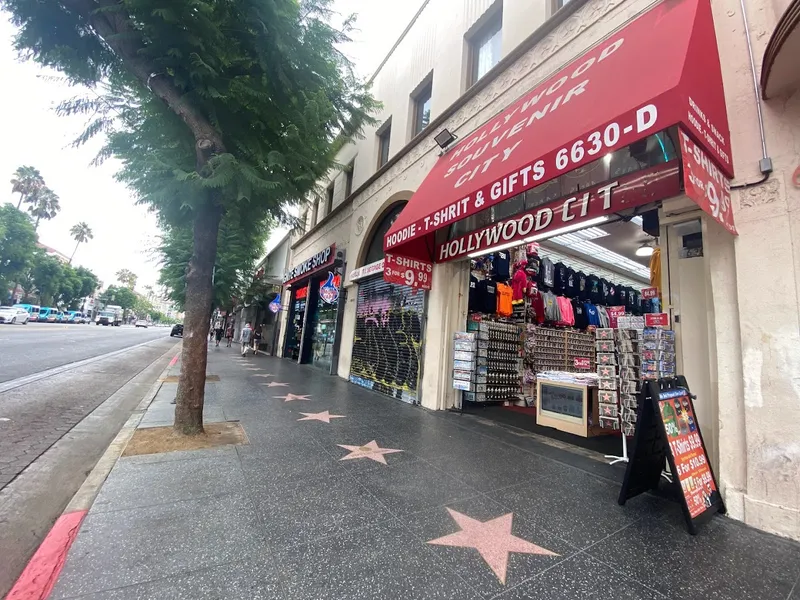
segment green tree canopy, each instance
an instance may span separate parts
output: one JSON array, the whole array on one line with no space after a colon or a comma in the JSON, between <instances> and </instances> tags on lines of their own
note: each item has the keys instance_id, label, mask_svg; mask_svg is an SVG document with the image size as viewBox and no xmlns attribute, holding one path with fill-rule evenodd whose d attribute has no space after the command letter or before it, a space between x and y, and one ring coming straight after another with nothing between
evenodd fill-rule
<instances>
[{"instance_id":1,"label":"green tree canopy","mask_svg":"<svg viewBox=\"0 0 800 600\"><path fill-rule=\"evenodd\" d=\"M15 286L25 274L30 266L37 248L35 231L29 217L9 203L0 206L0 293L2 293L0 300L5 301Z\"/></svg>"},{"instance_id":2,"label":"green tree canopy","mask_svg":"<svg viewBox=\"0 0 800 600\"><path fill-rule=\"evenodd\" d=\"M12 188L12 193L20 193L20 198L16 208L20 209L23 202L32 197L37 191L45 186L45 182L39 170L31 166L22 166L17 168L11 180Z\"/></svg>"},{"instance_id":3,"label":"green tree canopy","mask_svg":"<svg viewBox=\"0 0 800 600\"><path fill-rule=\"evenodd\" d=\"M50 220L56 216L61 209L58 195L54 193L51 189L44 187L35 191L26 201L30 203L28 210L35 219L34 228L37 229L41 219Z\"/></svg>"},{"instance_id":4,"label":"green tree canopy","mask_svg":"<svg viewBox=\"0 0 800 600\"><path fill-rule=\"evenodd\" d=\"M115 273L118 281L131 290L135 288L136 283L139 277L129 269L121 269Z\"/></svg>"},{"instance_id":5,"label":"green tree canopy","mask_svg":"<svg viewBox=\"0 0 800 600\"><path fill-rule=\"evenodd\" d=\"M96 117L78 142L102 131L109 140L99 158L115 155L123 164L119 177L146 203L155 208L170 227L192 226L192 251L185 277L186 336L182 347L182 368L176 400L176 430L185 433L202 433L202 409L207 356L205 341L213 298L212 278L221 219L229 210L237 213L237 222L263 221L268 215L282 219L286 203L303 201L334 163L337 150L360 132L375 104L364 85L353 76L351 65L336 46L346 41L353 20L347 18L341 30L331 26L330 0L173 0L169 3L153 0L0 0L17 27L16 48L42 64L61 70L73 83L105 84L99 97L79 98L61 106L61 113L81 113Z\"/></svg>"},{"instance_id":6,"label":"green tree canopy","mask_svg":"<svg viewBox=\"0 0 800 600\"><path fill-rule=\"evenodd\" d=\"M123 286L110 286L99 296L99 300L105 305L116 305L121 307L125 310L133 308L138 298L136 294L130 289Z\"/></svg>"},{"instance_id":7,"label":"green tree canopy","mask_svg":"<svg viewBox=\"0 0 800 600\"><path fill-rule=\"evenodd\" d=\"M39 293L40 303L43 306L53 306L62 292L62 285L64 284L65 266L59 259L48 255L44 251L35 252L33 263L31 269L31 275L35 286Z\"/></svg>"},{"instance_id":8,"label":"green tree canopy","mask_svg":"<svg viewBox=\"0 0 800 600\"><path fill-rule=\"evenodd\" d=\"M93 238L93 232L86 222L80 222L72 227L70 230L70 234L76 242L75 248L70 258L70 265L80 244L88 241Z\"/></svg>"}]
</instances>

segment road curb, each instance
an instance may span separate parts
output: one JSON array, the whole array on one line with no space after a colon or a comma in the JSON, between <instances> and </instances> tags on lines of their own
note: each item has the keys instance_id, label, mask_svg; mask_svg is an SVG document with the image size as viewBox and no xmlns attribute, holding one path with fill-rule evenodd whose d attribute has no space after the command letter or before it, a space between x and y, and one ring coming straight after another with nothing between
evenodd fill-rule
<instances>
[{"instance_id":1,"label":"road curb","mask_svg":"<svg viewBox=\"0 0 800 600\"><path fill-rule=\"evenodd\" d=\"M4 600L46 600L53 588L63 567L69 550L78 533L84 518L88 512L108 476L127 445L141 420L163 384L162 378L177 362L180 355L180 350L161 373L120 430L68 504L32 557ZM164 354L176 351L174 347Z\"/></svg>"}]
</instances>

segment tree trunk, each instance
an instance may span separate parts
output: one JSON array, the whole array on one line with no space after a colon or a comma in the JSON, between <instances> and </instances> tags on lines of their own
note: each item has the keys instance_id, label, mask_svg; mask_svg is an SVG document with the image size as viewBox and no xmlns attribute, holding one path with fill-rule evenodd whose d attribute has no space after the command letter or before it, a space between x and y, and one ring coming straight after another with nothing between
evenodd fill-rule
<instances>
[{"instance_id":1,"label":"tree trunk","mask_svg":"<svg viewBox=\"0 0 800 600\"><path fill-rule=\"evenodd\" d=\"M71 264L75 254L76 253L80 243L82 242L78 241L72 255L71 256L68 264L72 265Z\"/></svg>"},{"instance_id":2,"label":"tree trunk","mask_svg":"<svg viewBox=\"0 0 800 600\"><path fill-rule=\"evenodd\" d=\"M20 193L20 199L17 206L17 208L19 211L24 198L24 194L22 193Z\"/></svg>"},{"instance_id":3,"label":"tree trunk","mask_svg":"<svg viewBox=\"0 0 800 600\"><path fill-rule=\"evenodd\" d=\"M193 223L193 253L189 263L186 279L184 332L181 356L181 368L177 390L174 428L176 432L186 435L195 435L203 433L203 412L204 394L207 360L207 346L209 330L209 316L213 299L212 273L216 257L218 232L222 214L222 208L212 204L198 210Z\"/></svg>"}]
</instances>

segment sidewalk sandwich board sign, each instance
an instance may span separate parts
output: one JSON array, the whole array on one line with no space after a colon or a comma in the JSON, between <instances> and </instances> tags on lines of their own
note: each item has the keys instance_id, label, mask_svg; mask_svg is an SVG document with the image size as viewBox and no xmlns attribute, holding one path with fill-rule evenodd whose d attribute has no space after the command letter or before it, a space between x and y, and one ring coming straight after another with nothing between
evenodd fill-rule
<instances>
[{"instance_id":1,"label":"sidewalk sandwich board sign","mask_svg":"<svg viewBox=\"0 0 800 600\"><path fill-rule=\"evenodd\" d=\"M684 377L647 382L640 395L637 423L633 439L631 452L618 502L623 506L628 499L658 487L665 463L669 464L673 485L680 499L688 530L693 535L697 533L697 526L710 520L714 513L725 514L725 508L705 447L688 385Z\"/></svg>"}]
</instances>

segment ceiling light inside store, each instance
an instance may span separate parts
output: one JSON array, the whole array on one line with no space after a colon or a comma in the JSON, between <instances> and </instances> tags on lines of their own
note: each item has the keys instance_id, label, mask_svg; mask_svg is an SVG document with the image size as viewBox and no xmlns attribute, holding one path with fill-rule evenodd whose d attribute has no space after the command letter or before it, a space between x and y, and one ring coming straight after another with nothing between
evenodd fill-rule
<instances>
[{"instance_id":1,"label":"ceiling light inside store","mask_svg":"<svg viewBox=\"0 0 800 600\"><path fill-rule=\"evenodd\" d=\"M565 240L566 236L559 236L548 241L560 245L580 254L592 259L592 262L599 261L618 268L623 271L630 273L646 280L649 280L650 274L649 268L642 265L617 253L607 249L593 242L584 240L576 242Z\"/></svg>"},{"instance_id":2,"label":"ceiling light inside store","mask_svg":"<svg viewBox=\"0 0 800 600\"><path fill-rule=\"evenodd\" d=\"M606 222L610 218L607 216L602 216L593 219L559 228L552 231L530 236L524 240L526 243L544 240L556 237L575 230L582 229Z\"/></svg>"},{"instance_id":3,"label":"ceiling light inside store","mask_svg":"<svg viewBox=\"0 0 800 600\"><path fill-rule=\"evenodd\" d=\"M630 222L635 224L639 226L643 226L643 217L639 215L638 215L631 218Z\"/></svg>"},{"instance_id":4,"label":"ceiling light inside store","mask_svg":"<svg viewBox=\"0 0 800 600\"><path fill-rule=\"evenodd\" d=\"M642 244L635 252L636 256L645 257L653 256L654 249L651 242L648 241Z\"/></svg>"},{"instance_id":5,"label":"ceiling light inside store","mask_svg":"<svg viewBox=\"0 0 800 600\"><path fill-rule=\"evenodd\" d=\"M468 255L469 258L474 258L514 247L522 244L522 242L518 240L504 244L499 245L483 250L469 254Z\"/></svg>"}]
</instances>

